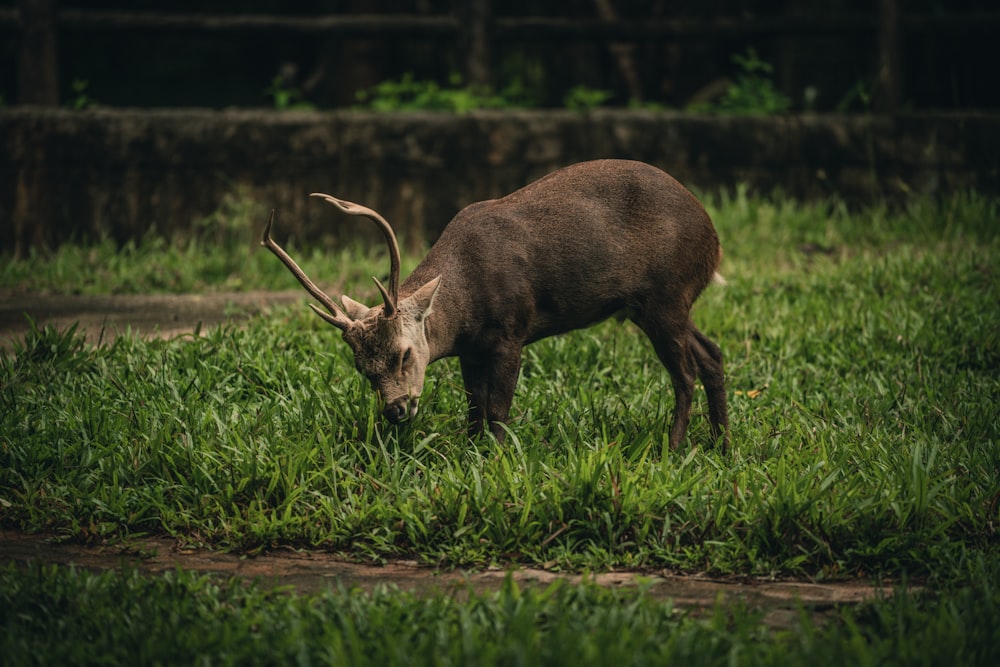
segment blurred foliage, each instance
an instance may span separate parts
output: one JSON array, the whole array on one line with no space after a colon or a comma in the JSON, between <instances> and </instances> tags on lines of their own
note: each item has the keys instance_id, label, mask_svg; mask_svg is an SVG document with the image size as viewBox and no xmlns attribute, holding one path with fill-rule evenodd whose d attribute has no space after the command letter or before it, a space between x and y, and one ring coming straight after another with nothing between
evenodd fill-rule
<instances>
[{"instance_id":1,"label":"blurred foliage","mask_svg":"<svg viewBox=\"0 0 1000 667\"><path fill-rule=\"evenodd\" d=\"M74 109L79 110L90 108L97 105L97 101L88 94L89 82L85 79L73 79L71 86L74 96L70 101L69 106Z\"/></svg>"},{"instance_id":2,"label":"blurred foliage","mask_svg":"<svg viewBox=\"0 0 1000 667\"><path fill-rule=\"evenodd\" d=\"M416 80L412 73L407 73L397 80L386 80L367 90L360 91L355 95L359 108L385 112L417 110L444 111L462 113L478 109L505 108L513 106L503 94L494 94L489 88L464 84L460 75L456 73L451 74L447 86L442 86L432 80Z\"/></svg>"},{"instance_id":3,"label":"blurred foliage","mask_svg":"<svg viewBox=\"0 0 1000 667\"><path fill-rule=\"evenodd\" d=\"M613 93L602 105L637 106L644 108L686 108L698 91L728 75L733 54L755 49L757 60L742 64L750 79L737 83L715 111L765 113L791 109L864 111L867 104L859 94L858 82L873 81L879 30L859 29L797 30L795 19L805 16L865 16L878 21L877 5L859 0L826 0L822 3L785 3L768 0L698 2L694 0L607 0L615 14L624 21L713 20L734 23L763 18L780 27L772 33L699 32L697 37L627 41L633 61L628 66L600 40L587 38L551 38L505 32L492 43L493 81L490 93L466 90L445 95L444 106L479 107L495 93L513 106L561 107L570 95L574 105L590 106L595 98L574 93L576 88ZM71 106L81 99L70 84L77 80L88 81L87 96L107 106L174 106L303 108L306 103L322 108L352 107L357 91L368 91L383 81L399 81L407 74L449 90L451 72L465 72L461 41L450 35L394 34L390 37L347 37L317 31L264 30L260 31L126 30L100 28L65 31L59 35L61 97ZM985 0L946 3L939 0L917 0L901 4L904 23L911 14L943 17L942 30L905 31L900 44L905 106L915 109L1000 108L1000 89L980 74L979 63L992 61L991 41L968 38L969 26L983 36L990 27L961 22L994 8ZM293 17L344 15L445 15L469 4L437 0L247 0L172 1L168 0L67 0L59 5L64 9ZM506 21L530 17L600 20L595 0L515 0L491 3L495 17ZM11 39L0 45L0 95L16 103L17 40ZM290 67L297 75L275 87L273 78ZM752 71L759 63L768 63L773 72ZM639 81L641 96L625 82ZM755 77L767 73L768 89Z\"/></svg>"},{"instance_id":4,"label":"blurred foliage","mask_svg":"<svg viewBox=\"0 0 1000 667\"><path fill-rule=\"evenodd\" d=\"M755 49L751 48L744 54L733 54L732 61L738 70L733 82L718 100L691 106L689 110L737 114L762 114L781 113L787 111L791 105L790 99L777 89L772 79L774 70L772 66L761 59Z\"/></svg>"},{"instance_id":5,"label":"blurred foliage","mask_svg":"<svg viewBox=\"0 0 1000 667\"><path fill-rule=\"evenodd\" d=\"M289 85L283 77L279 75L273 78L270 86L264 90L265 94L273 99L275 109L280 110L312 110L316 108L314 104L306 101L301 91L298 89Z\"/></svg>"},{"instance_id":6,"label":"blurred foliage","mask_svg":"<svg viewBox=\"0 0 1000 667\"><path fill-rule=\"evenodd\" d=\"M576 85L569 90L564 97L564 105L569 109L577 111L587 111L602 106L613 97L613 92L608 90L595 89L582 85Z\"/></svg>"}]
</instances>

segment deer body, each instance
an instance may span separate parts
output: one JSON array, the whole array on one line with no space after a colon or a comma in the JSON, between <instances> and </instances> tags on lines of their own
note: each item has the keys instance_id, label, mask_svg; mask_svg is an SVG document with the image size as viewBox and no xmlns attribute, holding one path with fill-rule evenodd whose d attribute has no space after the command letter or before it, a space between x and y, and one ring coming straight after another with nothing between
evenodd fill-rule
<instances>
[{"instance_id":1,"label":"deer body","mask_svg":"<svg viewBox=\"0 0 1000 667\"><path fill-rule=\"evenodd\" d=\"M384 416L395 423L415 414L427 364L444 357L458 356L469 403L469 428L471 435L487 429L502 439L519 373L523 346L540 339L590 325L622 312L645 332L670 375L676 398L669 444L677 448L686 432L696 376L706 386L713 437L726 439L728 424L721 352L689 319L694 300L715 277L721 253L715 229L700 203L672 177L648 164L622 160L597 160L563 168L502 198L472 204L458 213L416 269L398 289L398 248L388 291L379 284L385 303L370 309L344 296L341 312L314 310L343 331L359 370L366 374L384 401ZM373 217L390 239L391 227L370 209L320 195L346 212Z\"/></svg>"}]
</instances>

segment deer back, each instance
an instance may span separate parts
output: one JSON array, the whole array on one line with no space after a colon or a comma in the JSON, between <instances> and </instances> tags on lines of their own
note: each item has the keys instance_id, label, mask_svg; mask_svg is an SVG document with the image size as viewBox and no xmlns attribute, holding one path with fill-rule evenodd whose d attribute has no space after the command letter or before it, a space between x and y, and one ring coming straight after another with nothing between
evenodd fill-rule
<instances>
[{"instance_id":1,"label":"deer back","mask_svg":"<svg viewBox=\"0 0 1000 667\"><path fill-rule=\"evenodd\" d=\"M557 171L505 197L471 204L455 215L426 257L402 285L401 294L412 292L438 275L442 278L429 328L443 330L434 337L453 340L457 348L472 337L478 345L489 347L488 334L522 337L523 343L588 325L622 310L641 306L647 299L669 297L690 305L713 278L720 258L720 245L710 218L694 196L665 172L645 163L623 160L602 160L577 164ZM451 345L432 354L436 358L457 352Z\"/></svg>"}]
</instances>

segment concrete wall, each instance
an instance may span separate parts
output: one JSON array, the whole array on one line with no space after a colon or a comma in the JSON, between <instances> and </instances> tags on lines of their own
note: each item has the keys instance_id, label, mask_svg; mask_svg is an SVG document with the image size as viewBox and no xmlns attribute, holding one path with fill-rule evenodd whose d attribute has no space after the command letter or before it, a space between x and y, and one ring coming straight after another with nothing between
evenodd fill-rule
<instances>
[{"instance_id":1,"label":"concrete wall","mask_svg":"<svg viewBox=\"0 0 1000 667\"><path fill-rule=\"evenodd\" d=\"M397 228L404 243L433 239L459 208L472 201L500 196L560 166L596 157L626 157L654 163L695 189L712 190L744 182L763 193L778 188L796 197L809 198L835 193L853 200L922 192L938 194L969 188L1000 194L1000 115L934 114L888 117L797 115L770 117L726 117L616 110L580 113L557 111L480 112L457 116L425 113L383 115L357 112L305 112L179 110L47 110L19 107L0 111L0 250L22 252L32 245L53 245L70 238L109 236L122 241L140 236L153 225L161 232L189 229L194 222L215 210L226 193L240 192L259 204L261 225L269 208L278 208L280 237L353 234L367 226L346 220L335 222L329 209L305 195L320 190L379 209Z\"/></svg>"}]
</instances>

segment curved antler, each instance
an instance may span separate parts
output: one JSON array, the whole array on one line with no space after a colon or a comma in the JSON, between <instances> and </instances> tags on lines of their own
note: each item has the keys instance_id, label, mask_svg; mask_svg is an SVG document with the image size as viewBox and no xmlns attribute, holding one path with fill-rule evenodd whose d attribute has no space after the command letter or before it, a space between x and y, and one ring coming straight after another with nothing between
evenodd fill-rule
<instances>
[{"instance_id":1,"label":"curved antler","mask_svg":"<svg viewBox=\"0 0 1000 667\"><path fill-rule=\"evenodd\" d=\"M322 193L311 193L310 196L318 197L325 200L347 214L364 216L374 221L383 233L389 249L391 266L390 265L389 290L385 288L377 278L373 278L384 300L384 316L391 319L397 312L398 289L400 273L400 251L395 235L389 223L377 212L367 207Z\"/></svg>"},{"instance_id":2,"label":"curved antler","mask_svg":"<svg viewBox=\"0 0 1000 667\"><path fill-rule=\"evenodd\" d=\"M329 323L344 331L352 324L351 318L338 306L334 300L316 286L289 255L269 236L275 214L273 208L263 233L260 245L267 248L279 258L308 292L325 306L330 313L323 312L313 304L308 304L316 313Z\"/></svg>"}]
</instances>

